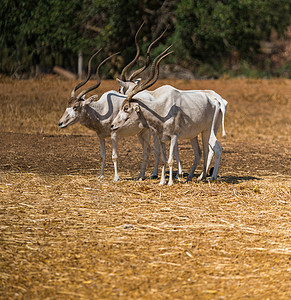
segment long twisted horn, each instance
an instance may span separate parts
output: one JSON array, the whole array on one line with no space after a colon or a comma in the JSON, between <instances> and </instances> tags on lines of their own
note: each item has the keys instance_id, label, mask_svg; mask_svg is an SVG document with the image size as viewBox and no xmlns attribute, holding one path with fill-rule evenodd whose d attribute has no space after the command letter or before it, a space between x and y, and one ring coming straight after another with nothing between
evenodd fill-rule
<instances>
[{"instance_id":1,"label":"long twisted horn","mask_svg":"<svg viewBox=\"0 0 291 300\"><path fill-rule=\"evenodd\" d=\"M168 28L168 25L166 28L159 37L152 42L149 46L146 53L146 62L144 66L134 72L129 76L128 80L132 80L145 70L149 65L150 63L150 52L153 45L161 39L164 35Z\"/></svg>"},{"instance_id":2,"label":"long twisted horn","mask_svg":"<svg viewBox=\"0 0 291 300\"><path fill-rule=\"evenodd\" d=\"M127 70L135 64L137 60L140 55L140 48L138 43L137 40L138 35L140 31L144 24L144 22L143 22L137 31L135 35L135 43L137 51L136 54L135 58L127 65L123 68L121 75L121 77L122 81L126 81L126 74Z\"/></svg>"},{"instance_id":3,"label":"long twisted horn","mask_svg":"<svg viewBox=\"0 0 291 300\"><path fill-rule=\"evenodd\" d=\"M151 82L155 77L155 74L157 70L158 64L159 66L160 61L168 55L172 53L174 51L172 51L168 53L166 52L173 46L171 45L165 49L162 53L155 58L152 64L150 75L148 79L140 84L142 88L142 90L146 89L151 86L155 83L157 79L155 81Z\"/></svg>"},{"instance_id":4,"label":"long twisted horn","mask_svg":"<svg viewBox=\"0 0 291 300\"><path fill-rule=\"evenodd\" d=\"M121 106L122 107L126 104L124 103L130 102L135 95L139 92L143 91L144 90L151 86L157 81L159 73L159 65L162 59L163 59L170 54L174 52L172 51L166 53L172 45L166 49L158 56L155 59L152 65L151 75L147 81L143 83L141 83L135 86L124 101L123 102Z\"/></svg>"},{"instance_id":5,"label":"long twisted horn","mask_svg":"<svg viewBox=\"0 0 291 300\"><path fill-rule=\"evenodd\" d=\"M96 84L90 87L83 91L77 96L77 100L79 100L87 93L97 88L98 88L101 83L101 78L99 73L100 69L100 67L104 64L114 56L120 53L121 52L118 52L108 57L101 62L97 68L96 72L97 82Z\"/></svg>"},{"instance_id":6,"label":"long twisted horn","mask_svg":"<svg viewBox=\"0 0 291 300\"><path fill-rule=\"evenodd\" d=\"M173 53L175 51L171 51L167 53L161 57L157 63L156 67L155 65L155 70L153 79L149 86L145 88L149 88L148 87L153 85L158 79L159 75L159 67L160 61L166 57L167 56Z\"/></svg>"},{"instance_id":7,"label":"long twisted horn","mask_svg":"<svg viewBox=\"0 0 291 300\"><path fill-rule=\"evenodd\" d=\"M75 94L76 90L77 90L88 82L91 76L91 64L92 60L102 49L101 47L97 52L92 55L88 63L88 74L86 79L80 83L76 85L73 89L71 93L71 97L74 98L75 96Z\"/></svg>"}]
</instances>

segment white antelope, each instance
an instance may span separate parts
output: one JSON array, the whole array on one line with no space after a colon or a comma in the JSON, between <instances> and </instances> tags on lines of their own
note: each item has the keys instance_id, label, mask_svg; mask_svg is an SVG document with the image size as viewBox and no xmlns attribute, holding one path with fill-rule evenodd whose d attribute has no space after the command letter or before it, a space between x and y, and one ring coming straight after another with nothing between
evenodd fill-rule
<instances>
[{"instance_id":1,"label":"white antelope","mask_svg":"<svg viewBox=\"0 0 291 300\"><path fill-rule=\"evenodd\" d=\"M174 151L177 146L178 139L190 139L192 146L198 134L202 134L204 164L203 171L200 177L205 178L212 158L212 154L209 155L209 147L215 153L215 164L211 179L216 180L222 152L222 148L217 139L216 134L219 125L218 120L224 117L225 109L227 105L227 101L213 91L181 91L171 87L162 88L162 92L158 98L154 101L145 100L146 97L142 96L146 89L156 82L146 82L137 84L131 91L123 103L119 112L112 124L111 129L116 132L125 128L136 128L140 130L150 129L158 136L161 143L163 167L160 184L162 185L166 183L165 176L166 155L165 146L165 141L171 139L168 162L170 172L168 185L173 185L173 159ZM198 163L196 157L187 180L191 180L194 171ZM158 75L154 76L157 80ZM225 134L224 129L223 125L223 134ZM158 67L155 71L158 73Z\"/></svg>"},{"instance_id":2,"label":"white antelope","mask_svg":"<svg viewBox=\"0 0 291 300\"><path fill-rule=\"evenodd\" d=\"M97 79L97 84L83 91L77 96L75 92L88 81L91 75L91 62L93 58L99 51L90 58L88 68L88 74L87 78L73 89L71 96L66 109L59 123L59 128L65 128L80 121L80 123L90 129L94 130L97 134L100 143L101 163L101 169L99 178L104 178L105 154L105 139L111 137L112 145L112 158L114 165L114 181L120 180L117 169L117 159L118 155L117 150L118 142L118 136L123 137L135 135L137 134L143 148L143 160L141 170L138 177L140 179L145 177L145 172L150 150L149 140L151 135L148 130L132 129L130 127L119 131L118 134L112 133L110 129L112 121L116 116L120 109L121 105L126 98L126 96L115 91L109 91L103 94L98 101L93 101L98 98L97 94L85 100L84 98L85 94L97 88L101 82L99 71L100 67L113 56L109 57L100 63L96 71ZM162 56L167 49L157 57L153 63L153 69L158 59L163 57ZM151 76L154 77L154 72L151 72ZM158 62L159 65L160 60Z\"/></svg>"},{"instance_id":3,"label":"white antelope","mask_svg":"<svg viewBox=\"0 0 291 300\"><path fill-rule=\"evenodd\" d=\"M130 67L132 67L136 62L140 54L140 48L137 41L137 36L143 25L143 23L135 35L135 42L137 50L135 58L124 68L121 74L121 79L116 78L119 86L119 91L125 95L129 95L136 85L140 84L141 78L134 80L135 76L136 77L148 67L150 60L150 52L151 48L165 33L167 29L155 40L148 47L146 55L146 62L144 66L134 72L128 77L126 77L126 73ZM208 90L202 91L200 90L184 91L179 90L169 85L160 87L153 91L148 91L149 96L142 92L142 96L148 98L148 100L153 101L162 97L172 91L186 92L189 93L193 92L193 98L196 92L205 92L214 100L219 101L220 111L214 126L215 136L222 121L222 128L223 136L225 136L224 123L225 114L228 102L219 95L213 91ZM195 157L195 161L187 179L187 181L191 181L195 170L200 161L202 154L197 137L193 137L190 141ZM152 178L156 178L158 174L158 166L160 154L160 146L158 138L154 131L152 131L153 136L155 159L154 169L150 177ZM177 174L177 178L183 174L182 168L180 163L178 145L177 141L174 151L174 155L176 159L178 171ZM211 147L209 147L209 165L213 156L213 151ZM199 177L200 180L206 176L203 171ZM137 99L140 95L138 93L136 97Z\"/></svg>"},{"instance_id":4,"label":"white antelope","mask_svg":"<svg viewBox=\"0 0 291 300\"><path fill-rule=\"evenodd\" d=\"M121 79L118 78L116 79L119 87L118 91L124 95L128 95L135 86L140 83L141 79L142 78L134 79L149 66L150 62L150 52L153 45L163 37L168 28L168 25L159 37L154 40L148 47L146 54L146 62L142 67L135 71L129 76L127 76L127 73L130 68L135 65L140 55L140 48L137 39L139 33L145 22L143 22L137 32L135 36L135 43L137 51L134 59L127 65L123 69L121 73ZM155 158L154 169L149 178L153 179L158 177L158 167L160 155L160 143L158 137L152 131L154 146L154 154ZM178 180L180 175L184 174L183 173L179 157L178 144L174 151L176 159L178 171L177 176ZM155 97L145 94L143 94L148 100L153 101L159 96L161 90L160 87L155 95L155 91L149 91L149 93ZM195 156L198 160L197 165L201 157L201 151L197 140L197 144L193 145L195 153Z\"/></svg>"}]
</instances>

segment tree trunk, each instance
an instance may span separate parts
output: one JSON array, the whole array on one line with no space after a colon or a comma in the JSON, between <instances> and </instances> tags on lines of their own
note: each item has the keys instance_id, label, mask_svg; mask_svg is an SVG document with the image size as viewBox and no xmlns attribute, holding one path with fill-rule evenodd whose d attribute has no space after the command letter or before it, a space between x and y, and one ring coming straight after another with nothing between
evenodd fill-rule
<instances>
[{"instance_id":1,"label":"tree trunk","mask_svg":"<svg viewBox=\"0 0 291 300\"><path fill-rule=\"evenodd\" d=\"M83 75L83 55L81 50L79 50L78 55L78 78L81 79Z\"/></svg>"}]
</instances>

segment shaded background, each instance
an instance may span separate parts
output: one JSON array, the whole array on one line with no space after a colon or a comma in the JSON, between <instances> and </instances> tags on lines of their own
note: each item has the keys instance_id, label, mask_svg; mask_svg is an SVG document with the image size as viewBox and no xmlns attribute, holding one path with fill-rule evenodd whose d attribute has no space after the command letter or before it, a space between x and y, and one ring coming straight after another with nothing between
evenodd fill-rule
<instances>
[{"instance_id":1,"label":"shaded background","mask_svg":"<svg viewBox=\"0 0 291 300\"><path fill-rule=\"evenodd\" d=\"M175 52L167 60L167 67L161 77L216 78L223 75L232 76L242 75L249 77L291 76L291 2L287 0L266 1L262 0L216 1L187 0L143 1L133 0L127 1L121 0L73 0L67 1L55 0L35 2L31 0L21 1L2 0L0 10L0 72L20 78L27 78L42 72L51 72L56 65L77 74L79 54L84 60L82 69L85 73L88 59L95 49L102 47L104 57L117 51L121 51L120 55L114 58L111 65L105 67L104 77L113 78L119 74L121 68L135 55L134 35L141 22L146 21L138 40L144 53L149 43L169 25L167 33L161 41L159 46L153 50L153 55L159 53L167 45L173 42Z\"/></svg>"}]
</instances>

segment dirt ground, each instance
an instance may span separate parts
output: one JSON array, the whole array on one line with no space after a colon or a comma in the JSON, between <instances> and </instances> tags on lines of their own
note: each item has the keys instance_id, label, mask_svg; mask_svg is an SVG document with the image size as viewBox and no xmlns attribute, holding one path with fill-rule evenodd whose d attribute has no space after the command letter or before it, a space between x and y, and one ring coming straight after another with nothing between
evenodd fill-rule
<instances>
[{"instance_id":1,"label":"dirt ground","mask_svg":"<svg viewBox=\"0 0 291 300\"><path fill-rule=\"evenodd\" d=\"M167 83L181 89L213 89L229 102L225 125L227 136L224 140L218 131L218 138L224 149L217 182L198 182L196 178L203 167L201 162L192 183L185 183L185 178L170 187L158 185L159 180L134 181L141 164L141 148L137 138L119 140L119 169L121 180L114 184L110 140L106 146L106 166L104 179L98 179L100 168L100 155L98 139L94 133L78 124L63 130L58 129L57 124L65 109L70 93L76 82L61 79L55 76L45 76L36 80L18 81L0 76L1 96L0 131L0 299L235 299L289 299L291 278L291 167L291 80L265 80L227 79L203 81L181 80L159 80L152 89ZM187 174L194 159L190 144L184 140L179 147L182 166ZM106 90L116 89L116 81L103 81L97 92L100 96ZM146 171L148 176L153 168L153 156Z\"/></svg>"}]
</instances>

